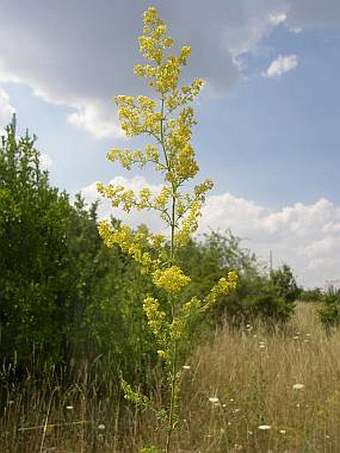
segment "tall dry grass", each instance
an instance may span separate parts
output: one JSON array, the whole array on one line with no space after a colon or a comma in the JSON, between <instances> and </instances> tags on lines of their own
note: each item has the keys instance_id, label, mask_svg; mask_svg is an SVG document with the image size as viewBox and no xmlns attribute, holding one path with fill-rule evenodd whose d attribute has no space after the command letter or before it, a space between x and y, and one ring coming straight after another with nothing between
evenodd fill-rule
<instances>
[{"instance_id":1,"label":"tall dry grass","mask_svg":"<svg viewBox=\"0 0 340 453\"><path fill-rule=\"evenodd\" d=\"M262 326L249 326L238 332L225 328L196 350L182 371L182 419L174 438L174 452L290 452L340 452L340 332L327 336L317 319L315 305L299 303L297 307L296 316L285 331L269 332ZM117 397L116 383L109 384L104 398L99 391L103 382L108 383L111 377L100 375L90 382L85 368L75 383L66 390L62 390L51 378L38 386L28 379L21 388L9 389L0 426L0 453L68 452L136 452L143 445L161 445L164 441L164 434L157 427L159 422L153 412L139 413Z\"/></svg>"},{"instance_id":2,"label":"tall dry grass","mask_svg":"<svg viewBox=\"0 0 340 453\"><path fill-rule=\"evenodd\" d=\"M193 451L212 452L245 451L250 452L340 452L340 332L328 337L317 320L315 305L298 303L295 319L284 332L269 333L263 328L249 328L240 333L232 332L227 328L210 343L200 346L192 359L192 371L185 384L184 397L190 436L190 444L195 447ZM213 397L219 398L216 403L208 400Z\"/></svg>"}]
</instances>

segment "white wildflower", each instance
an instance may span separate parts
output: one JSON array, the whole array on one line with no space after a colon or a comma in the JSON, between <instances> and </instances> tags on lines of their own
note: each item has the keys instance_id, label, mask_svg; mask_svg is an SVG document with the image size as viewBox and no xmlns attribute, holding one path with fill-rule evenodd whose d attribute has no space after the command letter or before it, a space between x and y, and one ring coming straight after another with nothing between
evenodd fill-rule
<instances>
[{"instance_id":1,"label":"white wildflower","mask_svg":"<svg viewBox=\"0 0 340 453\"><path fill-rule=\"evenodd\" d=\"M259 425L258 428L259 430L266 431L271 429L272 428L271 425L267 425L263 424L265 425Z\"/></svg>"},{"instance_id":2,"label":"white wildflower","mask_svg":"<svg viewBox=\"0 0 340 453\"><path fill-rule=\"evenodd\" d=\"M305 386L305 385L301 383L297 383L295 384L291 387L295 390L299 390L304 388Z\"/></svg>"}]
</instances>

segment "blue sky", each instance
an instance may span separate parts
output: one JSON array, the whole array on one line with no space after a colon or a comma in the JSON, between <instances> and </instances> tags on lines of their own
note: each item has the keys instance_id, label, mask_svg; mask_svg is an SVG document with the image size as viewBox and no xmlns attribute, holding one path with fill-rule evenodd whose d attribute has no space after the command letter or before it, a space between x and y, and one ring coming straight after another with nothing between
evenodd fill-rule
<instances>
[{"instance_id":1,"label":"blue sky","mask_svg":"<svg viewBox=\"0 0 340 453\"><path fill-rule=\"evenodd\" d=\"M185 75L189 79L199 75L206 79L206 86L195 106L198 120L193 140L201 168L201 175L213 177L216 185L205 208L200 231L229 228L266 263L271 249L276 266L288 261L301 283L307 286L324 286L327 281L337 281L340 277L340 135L340 6L336 0L214 0L208 2L202 0L154 1L178 44L190 44L194 50ZM119 132L112 96L123 93L139 94L144 88L131 72L132 65L140 61L136 41L142 25L141 13L150 3L143 0L90 1L0 0L0 127L8 122L13 111L17 112L19 127L23 131L27 128L38 136L37 144L49 169L52 183L73 193L82 190L90 201L96 197L94 181L123 180L133 188L143 184L158 185L158 180L151 173L129 174L105 160L105 152L113 146L127 144ZM110 207L103 201L100 212L106 215ZM138 216L131 216L132 223L146 220ZM152 228L158 228L157 220L151 220Z\"/></svg>"}]
</instances>

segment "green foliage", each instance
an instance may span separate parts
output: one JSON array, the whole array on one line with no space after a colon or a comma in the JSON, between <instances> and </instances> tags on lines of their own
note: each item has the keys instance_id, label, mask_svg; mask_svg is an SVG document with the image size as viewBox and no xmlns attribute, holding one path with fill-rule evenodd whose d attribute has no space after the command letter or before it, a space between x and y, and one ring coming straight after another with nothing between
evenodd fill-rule
<instances>
[{"instance_id":1,"label":"green foliage","mask_svg":"<svg viewBox=\"0 0 340 453\"><path fill-rule=\"evenodd\" d=\"M19 369L41 372L48 364L52 365L70 363L71 359L78 362L94 353L95 342L86 322L85 314L98 296L98 286L108 269L113 269L112 261L98 234L96 226L96 205L87 210L81 197L77 196L74 205L70 203L68 195L50 186L47 173L40 168L39 153L34 147L35 137L30 137L27 132L23 138L16 139L15 121L6 128L6 134L2 140L0 151L0 325L1 332L0 362L15 363Z\"/></svg>"},{"instance_id":2,"label":"green foliage","mask_svg":"<svg viewBox=\"0 0 340 453\"><path fill-rule=\"evenodd\" d=\"M321 288L314 288L312 289L302 289L299 295L299 300L306 302L323 302L324 300L324 293Z\"/></svg>"},{"instance_id":3,"label":"green foliage","mask_svg":"<svg viewBox=\"0 0 340 453\"><path fill-rule=\"evenodd\" d=\"M40 169L39 154L34 147L35 138L27 135L19 139L15 137L15 121L7 127L0 151L0 175L1 181L0 204L0 319L2 334L0 347L2 357L15 350L18 360L23 358L26 362L30 360L33 344L40 345L45 344L49 351L52 360L56 359L60 345L59 329L62 325L55 321L55 315L60 318L62 306L67 304L63 297L63 290L60 273L66 254L66 233L70 207L66 194L59 194L57 190L49 187L47 174Z\"/></svg>"},{"instance_id":4,"label":"green foliage","mask_svg":"<svg viewBox=\"0 0 340 453\"><path fill-rule=\"evenodd\" d=\"M290 318L294 311L294 303L286 301L282 296L278 294L277 290L270 280L264 275L257 273L246 273L241 276L237 290L232 294L224 299L219 306L220 311L219 316L226 314L229 322L234 325L238 326L244 324L251 323L256 320L260 320L270 325L286 321Z\"/></svg>"},{"instance_id":5,"label":"green foliage","mask_svg":"<svg viewBox=\"0 0 340 453\"><path fill-rule=\"evenodd\" d=\"M110 369L111 373L118 378L121 373L125 376L129 376L129 383L145 385L149 378L149 372L155 365L156 360L155 347L155 341L147 326L144 312L140 302L140 297L145 297L151 285L150 279L145 275L141 274L135 262L121 251L116 245L110 250L105 247L97 256L99 263L105 263L105 267L102 272L101 278L97 281L92 300L88 305L85 312L86 325L89 330L93 345L93 355L100 355L100 360L103 368Z\"/></svg>"},{"instance_id":6,"label":"green foliage","mask_svg":"<svg viewBox=\"0 0 340 453\"><path fill-rule=\"evenodd\" d=\"M131 382L147 384L149 371L155 364L155 341L149 330L140 301L150 290L151 282L149 276L141 275L135 262L116 246L109 250L103 243L98 233L97 226L96 203L88 209L81 197L77 196L73 205L66 193L62 193L49 185L48 174L40 168L39 153L34 146L35 138L27 135L17 140L14 121L6 130L0 149L0 314L0 361L17 365L16 369L39 374L50 366L67 367L71 362L75 373L83 360L95 361L97 369L109 370L118 380L120 371L129 376ZM118 226L119 222L112 220L112 226Z\"/></svg>"},{"instance_id":7,"label":"green foliage","mask_svg":"<svg viewBox=\"0 0 340 453\"><path fill-rule=\"evenodd\" d=\"M340 323L340 290L330 286L327 291L324 295L323 299L323 303L319 311L319 316L321 321L326 328L335 327L339 327Z\"/></svg>"},{"instance_id":8,"label":"green foliage","mask_svg":"<svg viewBox=\"0 0 340 453\"><path fill-rule=\"evenodd\" d=\"M281 268L271 271L270 278L278 295L284 299L286 303L291 303L295 302L298 298L301 292L301 290L298 286L295 278L292 271L288 265L284 264Z\"/></svg>"},{"instance_id":9,"label":"green foliage","mask_svg":"<svg viewBox=\"0 0 340 453\"><path fill-rule=\"evenodd\" d=\"M204 294L208 288L230 269L235 269L239 276L239 281L235 291L219 299L209 314L205 319L208 324L213 327L226 321L236 326L252 322L257 318L271 324L288 320L293 313L295 304L294 303L299 292L295 279L289 267L285 266L281 269L273 271L269 278L262 270L254 254L248 250L241 247L241 241L228 230L224 235L214 232L204 235L200 242L191 241L180 254L181 265L186 272L193 276L192 281L187 290L192 294Z\"/></svg>"}]
</instances>

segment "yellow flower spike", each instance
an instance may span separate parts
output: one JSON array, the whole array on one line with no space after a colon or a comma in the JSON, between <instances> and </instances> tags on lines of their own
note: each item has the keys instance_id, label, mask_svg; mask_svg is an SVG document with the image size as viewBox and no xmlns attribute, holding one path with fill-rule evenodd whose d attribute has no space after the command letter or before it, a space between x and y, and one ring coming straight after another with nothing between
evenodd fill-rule
<instances>
[{"instance_id":1,"label":"yellow flower spike","mask_svg":"<svg viewBox=\"0 0 340 453\"><path fill-rule=\"evenodd\" d=\"M108 160L117 161L128 171L135 165L141 168L149 164L163 177L163 185L157 193L152 193L149 187L144 187L136 192L119 184L97 185L98 191L111 201L112 207L119 207L130 213L130 209L145 210L154 209L170 230L169 240L162 234L150 234L144 226L134 231L124 224L115 229L109 221L101 221L98 226L100 234L108 248L116 244L139 264L140 272L150 276L155 287L163 291L162 303L166 304L166 311L155 297L149 296L144 299L143 308L149 329L155 337L158 357L164 359L170 399L167 411L167 452L170 447L170 436L175 424L178 406L179 361L184 351L189 322L213 305L217 299L232 290L237 285L237 274L232 272L218 281L203 300L195 296L185 303L181 292L191 280L177 265L176 254L178 248L185 245L196 230L207 191L214 185L208 180L196 184L190 193L183 190L184 184L196 176L199 170L191 140L193 127L196 123L191 104L205 83L199 78L179 87L179 79L191 53L191 46L183 45L177 54L172 54L170 49L174 44L173 38L168 35L165 23L159 16L155 7L151 6L143 13L143 33L139 38L139 48L146 62L134 66L133 71L138 77L144 78L147 85L153 89L155 97L119 95L114 98L122 131L129 137L146 135L152 143L146 143L143 149L113 148L107 154ZM135 392L123 381L124 394L133 401L146 402L145 397Z\"/></svg>"},{"instance_id":2,"label":"yellow flower spike","mask_svg":"<svg viewBox=\"0 0 340 453\"><path fill-rule=\"evenodd\" d=\"M218 298L228 294L230 292L236 288L238 280L238 276L236 272L230 271L227 276L227 278L223 277L213 286L208 295L204 300L205 304L204 310L208 308L214 304Z\"/></svg>"},{"instance_id":3,"label":"yellow flower spike","mask_svg":"<svg viewBox=\"0 0 340 453\"><path fill-rule=\"evenodd\" d=\"M158 300L150 296L149 296L144 299L143 304L143 310L148 320L149 326L152 332L155 336L159 345L166 344L168 335L168 330L169 326L166 320L166 315L160 308Z\"/></svg>"},{"instance_id":4,"label":"yellow flower spike","mask_svg":"<svg viewBox=\"0 0 340 453\"><path fill-rule=\"evenodd\" d=\"M191 281L190 277L186 276L181 269L177 266L173 266L163 269L158 269L152 273L152 280L155 285L159 288L164 289L167 293L174 294L179 292L185 286Z\"/></svg>"},{"instance_id":5,"label":"yellow flower spike","mask_svg":"<svg viewBox=\"0 0 340 453\"><path fill-rule=\"evenodd\" d=\"M154 21L157 16L157 11L155 7L154 6L150 6L143 14L143 20L145 25L149 25Z\"/></svg>"}]
</instances>

